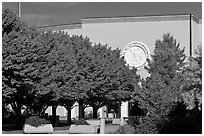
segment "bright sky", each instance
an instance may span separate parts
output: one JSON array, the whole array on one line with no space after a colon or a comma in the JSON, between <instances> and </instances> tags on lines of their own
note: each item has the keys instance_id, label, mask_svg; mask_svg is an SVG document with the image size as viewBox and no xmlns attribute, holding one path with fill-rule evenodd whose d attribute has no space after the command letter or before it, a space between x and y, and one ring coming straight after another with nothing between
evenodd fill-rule
<instances>
[{"instance_id":1,"label":"bright sky","mask_svg":"<svg viewBox=\"0 0 204 136\"><path fill-rule=\"evenodd\" d=\"M134 16L153 15L157 15L180 14L192 14L199 18L202 18L202 3L200 2L144 2L21 2L21 16L23 20L30 25L42 26L47 25L61 24L80 23L80 19L84 18L95 17L107 17L128 16ZM17 13L18 9L18 2L3 2L2 5L3 8L8 8L13 9L13 11Z\"/></svg>"}]
</instances>

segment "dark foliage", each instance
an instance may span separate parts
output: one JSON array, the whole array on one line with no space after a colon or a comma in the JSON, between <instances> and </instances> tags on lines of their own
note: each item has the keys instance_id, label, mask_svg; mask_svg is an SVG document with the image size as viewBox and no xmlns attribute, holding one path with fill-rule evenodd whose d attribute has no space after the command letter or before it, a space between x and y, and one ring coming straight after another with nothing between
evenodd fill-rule
<instances>
[{"instance_id":1,"label":"dark foliage","mask_svg":"<svg viewBox=\"0 0 204 136\"><path fill-rule=\"evenodd\" d=\"M185 67L182 71L182 75L185 80L184 79L181 83L182 88L183 92L178 99L178 100L174 105L174 106L170 112L169 115L170 120L166 122L161 126L163 126L160 131L160 133L175 134L201 134L202 132L202 55L201 46L198 46L198 48L195 53L195 57L190 57L189 61Z\"/></svg>"},{"instance_id":2,"label":"dark foliage","mask_svg":"<svg viewBox=\"0 0 204 136\"><path fill-rule=\"evenodd\" d=\"M137 127L140 123L141 118L147 116L148 114L148 110L144 108L140 108L139 105L139 103L137 102L133 102L135 103L131 103L130 109L130 113L128 121L128 124L134 127L134 128L138 128Z\"/></svg>"},{"instance_id":3,"label":"dark foliage","mask_svg":"<svg viewBox=\"0 0 204 136\"><path fill-rule=\"evenodd\" d=\"M7 9L3 9L2 14L2 98L5 105L10 104L15 113L17 125L21 125L21 109L23 105L30 106L30 102L35 102L34 98L37 92L35 88L35 80L37 82L35 65L38 65L34 63L40 56L36 54L39 50L37 43L39 37L37 35L39 34L34 27L30 28L23 23L12 11Z\"/></svg>"},{"instance_id":4,"label":"dark foliage","mask_svg":"<svg viewBox=\"0 0 204 136\"><path fill-rule=\"evenodd\" d=\"M25 122L25 124L28 124L32 126L37 127L47 124L48 124L51 122L46 119L41 118L37 116L31 116L27 118Z\"/></svg>"},{"instance_id":5,"label":"dark foliage","mask_svg":"<svg viewBox=\"0 0 204 136\"><path fill-rule=\"evenodd\" d=\"M202 134L202 111L199 110L198 107L195 107L195 108L191 110L187 110L186 107L187 106L183 103L177 103L174 109L173 108L169 115L171 119L167 122L163 124L162 123L162 127L159 132L159 133L164 134Z\"/></svg>"},{"instance_id":6,"label":"dark foliage","mask_svg":"<svg viewBox=\"0 0 204 136\"><path fill-rule=\"evenodd\" d=\"M73 121L74 125L89 125L89 124L86 120L82 119L78 119L80 120L75 120Z\"/></svg>"}]
</instances>

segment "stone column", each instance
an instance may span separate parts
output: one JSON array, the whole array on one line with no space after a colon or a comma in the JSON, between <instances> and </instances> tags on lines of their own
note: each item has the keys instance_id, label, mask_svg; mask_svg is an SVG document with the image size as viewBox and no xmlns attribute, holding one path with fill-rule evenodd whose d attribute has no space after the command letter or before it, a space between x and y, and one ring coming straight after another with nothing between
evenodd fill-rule
<instances>
[{"instance_id":1,"label":"stone column","mask_svg":"<svg viewBox=\"0 0 204 136\"><path fill-rule=\"evenodd\" d=\"M122 102L121 109L121 125L124 125L125 123L125 118L128 118L129 110L128 101L124 102Z\"/></svg>"},{"instance_id":2,"label":"stone column","mask_svg":"<svg viewBox=\"0 0 204 136\"><path fill-rule=\"evenodd\" d=\"M75 112L76 118L78 121L79 117L79 104L76 100L75 105Z\"/></svg>"},{"instance_id":3,"label":"stone column","mask_svg":"<svg viewBox=\"0 0 204 136\"><path fill-rule=\"evenodd\" d=\"M100 125L100 134L105 134L105 112L104 112L106 108L107 107L103 106L101 111L102 113L101 114L102 116L100 122L101 122Z\"/></svg>"},{"instance_id":4,"label":"stone column","mask_svg":"<svg viewBox=\"0 0 204 136\"><path fill-rule=\"evenodd\" d=\"M78 102L75 102L73 106L75 107L71 110L71 118L75 118L77 121L79 118L79 106Z\"/></svg>"}]
</instances>

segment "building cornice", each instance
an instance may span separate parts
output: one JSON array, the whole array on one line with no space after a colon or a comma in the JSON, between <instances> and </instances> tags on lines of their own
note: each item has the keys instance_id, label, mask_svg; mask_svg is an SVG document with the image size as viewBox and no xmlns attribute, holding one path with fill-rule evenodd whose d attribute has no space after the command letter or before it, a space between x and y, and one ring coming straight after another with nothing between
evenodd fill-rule
<instances>
[{"instance_id":1,"label":"building cornice","mask_svg":"<svg viewBox=\"0 0 204 136\"><path fill-rule=\"evenodd\" d=\"M185 20L189 20L190 18L190 14L185 14L187 15L173 15L157 16L149 16L133 17L118 17L102 18L86 18L81 20L82 22L82 24L86 24L99 23L112 23L129 22L141 22L158 21L172 21ZM194 16L193 17L193 21L196 21L194 22L199 23L199 19Z\"/></svg>"},{"instance_id":2,"label":"building cornice","mask_svg":"<svg viewBox=\"0 0 204 136\"><path fill-rule=\"evenodd\" d=\"M67 24L55 25L45 26L39 27L37 28L42 30L42 28L45 32L46 31L50 30L57 31L68 29L81 29L82 28L82 24L81 23L78 23L74 24Z\"/></svg>"},{"instance_id":3,"label":"building cornice","mask_svg":"<svg viewBox=\"0 0 204 136\"><path fill-rule=\"evenodd\" d=\"M202 24L202 19L199 19L193 15L192 16L193 21L194 21L198 24Z\"/></svg>"},{"instance_id":4,"label":"building cornice","mask_svg":"<svg viewBox=\"0 0 204 136\"><path fill-rule=\"evenodd\" d=\"M57 31L63 30L68 29L66 30L73 29L81 29L83 24L103 23L112 23L129 22L142 22L163 21L173 21L186 20L190 20L190 14L187 14L183 15L171 15L153 16L146 16L128 17L113 17L95 18L85 18L81 19L81 22L83 23L68 24L54 25L38 27L38 29L40 29L46 31L50 30ZM202 24L202 19L199 19L192 15L192 20L198 24Z\"/></svg>"}]
</instances>

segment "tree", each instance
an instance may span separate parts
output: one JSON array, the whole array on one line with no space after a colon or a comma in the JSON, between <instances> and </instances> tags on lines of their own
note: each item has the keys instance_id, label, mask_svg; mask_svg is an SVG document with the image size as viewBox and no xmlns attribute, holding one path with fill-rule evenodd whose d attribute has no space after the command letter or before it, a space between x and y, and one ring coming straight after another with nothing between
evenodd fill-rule
<instances>
[{"instance_id":1,"label":"tree","mask_svg":"<svg viewBox=\"0 0 204 136\"><path fill-rule=\"evenodd\" d=\"M35 88L35 81L37 81L36 74L35 76L36 70L34 67L35 63L34 63L39 57L37 54L39 48L35 42L39 38L38 36L39 32L34 28L29 28L23 23L21 21L11 10L4 9L2 13L2 70L2 94L4 99L6 103L11 104L12 108L15 112L17 121L17 125L19 126L21 122L21 107L26 104L26 100L28 95L35 95L37 91Z\"/></svg>"},{"instance_id":2,"label":"tree","mask_svg":"<svg viewBox=\"0 0 204 136\"><path fill-rule=\"evenodd\" d=\"M74 101L78 101L81 107L80 117L83 117L83 113L85 106L92 106L93 108L94 118L97 118L97 110L101 107L110 103L114 101L128 100L130 97L130 92L134 90L132 83L134 78L136 79L136 69L131 70L125 66L124 60L120 56L120 52L118 49L114 50L100 44L93 46L87 37L85 38L81 36L71 36L70 39L72 44L69 45L65 45L61 51L62 56L56 57L53 55L58 54L59 50L51 55L53 58L49 60L56 61L57 66L52 66L52 77L48 77L48 79L53 80L58 85L60 81L61 86L57 85L59 89L54 89L59 93L60 91L60 101L66 101L67 105L64 106L70 111ZM53 72L53 70L57 72ZM70 47L64 47L68 46Z\"/></svg>"},{"instance_id":3,"label":"tree","mask_svg":"<svg viewBox=\"0 0 204 136\"><path fill-rule=\"evenodd\" d=\"M149 116L145 117L141 120L140 124L137 129L138 133L157 133L162 124L168 120L168 115L171 109L172 109L173 103L181 92L180 85L180 80L182 80L178 74L182 69L184 65L185 56L184 49L180 49L179 45L173 37L169 34L164 34L162 40L157 40L155 43L154 55L150 56L153 58L149 62L148 67L144 68L149 72L150 76L143 80L141 84L141 89L135 90L134 95L134 100L140 102L140 107L147 108L149 112Z\"/></svg>"},{"instance_id":4,"label":"tree","mask_svg":"<svg viewBox=\"0 0 204 136\"><path fill-rule=\"evenodd\" d=\"M80 106L80 118L82 118L84 110L86 106L92 106L93 108L94 118L97 118L97 110L101 107L110 103L114 101L128 100L130 97L130 93L134 88L132 84L134 77L136 80L136 73L135 69L131 70L125 66L124 60L120 56L120 52L118 49L114 50L100 44L93 46L87 37L85 38L81 36L73 36L69 38L72 42L71 41L69 52L65 53L66 57L60 57L58 58L65 58L57 61L59 67L63 61L66 60L64 68L68 69L70 70L64 70L63 68L59 68L63 74L58 73L54 75L59 75L60 79L64 82L63 86L64 90L60 89L61 90L61 97L64 101L69 101L69 103L66 107L70 110L71 107L74 101L78 101ZM68 63L72 59L73 64Z\"/></svg>"},{"instance_id":5,"label":"tree","mask_svg":"<svg viewBox=\"0 0 204 136\"><path fill-rule=\"evenodd\" d=\"M79 76L80 69L77 65L77 63L80 63L80 58L84 58L82 53L87 53L86 47L92 47L88 39L81 36L74 36L70 37L67 33L61 32L54 32L50 31L41 35L44 42L43 43L48 49L52 48L46 56L43 64L39 66L38 74L41 79L39 86L39 92L43 99L46 94L50 97L50 100L44 105L52 105L55 109L57 105L64 105L68 112L68 125L72 124L71 123L71 110L74 103L79 100L84 98L84 92L80 92L80 88L84 86L80 84L79 80L80 74ZM55 123L55 115L53 115L53 126ZM78 54L81 57L77 57Z\"/></svg>"},{"instance_id":6,"label":"tree","mask_svg":"<svg viewBox=\"0 0 204 136\"><path fill-rule=\"evenodd\" d=\"M201 111L202 105L202 47L200 46L199 45L197 49L195 52L195 57L190 57L187 66L183 69L182 74L185 80L184 80L182 88L184 92L182 95L182 102L183 100L187 107L187 109L191 110L197 106Z\"/></svg>"},{"instance_id":7,"label":"tree","mask_svg":"<svg viewBox=\"0 0 204 136\"><path fill-rule=\"evenodd\" d=\"M12 108L15 112L18 126L20 124L21 106L26 106L28 110L33 112L35 114L42 115L47 107L56 99L55 94L46 87L44 78L48 76L50 73L47 69L48 65L48 61L51 51L57 46L58 46L56 38L60 38L53 35L52 31L44 32L40 32L34 27L29 27L23 22L14 14L9 10L3 10L2 20L3 50L2 54L3 60L2 67L2 77L3 81L2 85L3 93L2 93L6 103L11 104Z\"/></svg>"},{"instance_id":8,"label":"tree","mask_svg":"<svg viewBox=\"0 0 204 136\"><path fill-rule=\"evenodd\" d=\"M76 100L79 104L79 119L84 118L84 112L85 108L89 106L87 103L88 99L87 100L88 96L86 92L87 91L85 91L88 85L88 82L83 82L85 81L84 78L85 78L84 75L85 75L84 70L86 71L86 63L88 63L89 58L86 56L89 54L91 54L91 51L93 47L91 42L90 41L88 37L79 36L73 35L74 36L70 37L72 41L73 45L74 54L76 62L76 68L73 73L72 71L73 75L73 80L72 82L74 85L75 90L77 90L77 95Z\"/></svg>"},{"instance_id":9,"label":"tree","mask_svg":"<svg viewBox=\"0 0 204 136\"><path fill-rule=\"evenodd\" d=\"M178 99L175 103L174 107L169 114L170 119L162 128L160 132L160 133L175 134L201 134L202 132L202 57L201 46L198 46L198 49L196 50L196 54L193 58L191 55L186 65L181 72L181 74L183 78L183 82L180 82L181 86L182 93Z\"/></svg>"},{"instance_id":10,"label":"tree","mask_svg":"<svg viewBox=\"0 0 204 136\"><path fill-rule=\"evenodd\" d=\"M84 86L83 87L83 92L85 92L88 97L86 103L91 106L93 107L93 118L97 118L97 110L101 107L107 105L111 102L117 102L129 100L131 93L134 89L133 82L134 79L137 80L139 76L136 76L136 69L130 69L125 65L125 61L120 56L120 51L117 49L112 50L112 49L106 46L100 44L96 45L96 43L91 50L85 54L84 55L82 61L82 67L80 67L81 71L80 72L81 77L79 83Z\"/></svg>"},{"instance_id":11,"label":"tree","mask_svg":"<svg viewBox=\"0 0 204 136\"><path fill-rule=\"evenodd\" d=\"M55 125L56 119L56 109L60 102L57 102L61 99L60 94L60 88L62 83L60 78L59 75L61 74L65 74L62 68L63 68L65 64L62 64L67 60L66 58L63 62L58 60L63 60L67 51L66 47L65 45L70 41L66 39L63 33L54 33L53 31L50 31L46 32L41 32L40 36L41 38L38 43L44 47L39 52L39 56L41 56L40 64L39 62L35 67L37 70L36 74L39 79L40 79L38 83L37 82L38 96L39 103L37 103L36 108L38 108L42 115L48 106L52 106L53 113L52 120L53 125ZM66 55L70 55L69 53Z\"/></svg>"}]
</instances>

